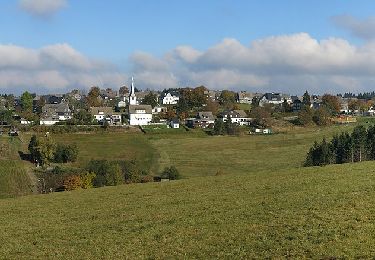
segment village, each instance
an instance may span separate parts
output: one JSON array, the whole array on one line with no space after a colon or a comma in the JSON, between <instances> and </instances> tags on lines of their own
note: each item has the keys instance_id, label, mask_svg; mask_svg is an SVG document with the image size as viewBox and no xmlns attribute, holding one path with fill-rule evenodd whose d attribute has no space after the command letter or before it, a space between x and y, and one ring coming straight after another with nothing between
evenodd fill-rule
<instances>
[{"instance_id":1,"label":"village","mask_svg":"<svg viewBox=\"0 0 375 260\"><path fill-rule=\"evenodd\" d=\"M166 89L162 91L141 90L137 89L132 77L130 89L124 86L117 91L110 88L102 89L93 86L85 96L84 91L74 90L68 93L62 94L36 95L25 92L19 98L12 95L2 95L0 99L0 121L1 125L10 127L40 125L48 126L57 125L81 125L124 126L164 126L168 128L178 128L182 126L190 128L214 128L216 120L225 122L229 119L238 126L255 126L254 133L271 133L270 125L257 123L255 119L267 117L264 113L265 111L282 113L286 118L295 119L302 115L301 111L307 106L311 111L320 109L323 103L328 101L332 103L325 106L331 109L328 114L336 116L330 118L331 122L338 123L355 122L355 116L373 116L375 112L371 95L357 97L349 92L349 94L332 96L327 94L323 96L305 94L300 96L278 93L255 93L243 91L237 92L226 90L210 90L203 86L195 88L184 88ZM325 102L323 97L327 97Z\"/></svg>"}]
</instances>

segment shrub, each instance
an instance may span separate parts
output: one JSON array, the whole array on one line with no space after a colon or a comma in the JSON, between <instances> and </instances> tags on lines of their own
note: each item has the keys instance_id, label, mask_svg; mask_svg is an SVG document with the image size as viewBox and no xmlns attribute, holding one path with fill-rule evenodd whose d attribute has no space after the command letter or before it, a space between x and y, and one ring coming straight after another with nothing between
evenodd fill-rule
<instances>
[{"instance_id":1,"label":"shrub","mask_svg":"<svg viewBox=\"0 0 375 260\"><path fill-rule=\"evenodd\" d=\"M78 155L78 148L75 144L71 145L68 145L58 144L54 155L54 161L58 163L76 162Z\"/></svg>"},{"instance_id":2,"label":"shrub","mask_svg":"<svg viewBox=\"0 0 375 260\"><path fill-rule=\"evenodd\" d=\"M174 166L170 166L172 167L166 167L161 174L162 179L163 178L167 178L171 180L176 180L181 178L180 174L176 167Z\"/></svg>"},{"instance_id":3,"label":"shrub","mask_svg":"<svg viewBox=\"0 0 375 260\"><path fill-rule=\"evenodd\" d=\"M64 189L69 191L78 189L82 187L82 180L80 176L78 175L72 175L65 177L65 178L63 182Z\"/></svg>"}]
</instances>

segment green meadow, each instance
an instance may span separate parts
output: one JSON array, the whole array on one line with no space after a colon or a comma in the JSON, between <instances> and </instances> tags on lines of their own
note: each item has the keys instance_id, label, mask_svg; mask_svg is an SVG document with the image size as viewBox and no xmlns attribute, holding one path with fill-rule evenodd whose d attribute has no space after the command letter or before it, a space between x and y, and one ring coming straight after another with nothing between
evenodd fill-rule
<instances>
[{"instance_id":1,"label":"green meadow","mask_svg":"<svg viewBox=\"0 0 375 260\"><path fill-rule=\"evenodd\" d=\"M375 176L375 162L369 162L306 168L301 166L308 150L315 140L319 141L342 131L350 131L354 126L334 126L325 128L292 128L273 135L210 136L200 131L175 131L143 133L104 133L53 135L57 142L76 143L80 148L79 160L74 164L83 165L92 158L113 159L132 159L141 161L147 169L156 174L166 166L175 165L183 176L182 180L159 183L135 184L59 193L28 196L0 200L0 239L4 242L0 247L0 258L13 259L54 258L109 258L146 258L150 259L175 258L371 258L375 256L373 245L375 241ZM26 149L23 142L18 149ZM371 123L363 119L362 123Z\"/></svg>"}]
</instances>

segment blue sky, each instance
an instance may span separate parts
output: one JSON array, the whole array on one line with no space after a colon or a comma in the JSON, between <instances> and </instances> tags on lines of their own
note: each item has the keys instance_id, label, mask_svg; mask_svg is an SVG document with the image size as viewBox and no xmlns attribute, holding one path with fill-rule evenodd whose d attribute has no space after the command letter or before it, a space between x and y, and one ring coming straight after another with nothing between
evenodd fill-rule
<instances>
[{"instance_id":1,"label":"blue sky","mask_svg":"<svg viewBox=\"0 0 375 260\"><path fill-rule=\"evenodd\" d=\"M132 1L120 0L1 0L0 5L0 43L6 50L10 45L24 48L28 51L39 51L47 46L66 44L65 50L74 51L83 58L95 63L99 60L107 65L80 68L87 73L81 76L87 78L94 74L104 74L100 83L93 80L81 81L67 73L67 65L61 66L54 61L54 67L48 67L51 61L36 67L23 68L14 74L30 73L30 69L47 72L54 71L66 80L53 87L53 80L41 80L38 84L30 83L30 89L61 90L76 87L83 88L90 84L101 84L115 88L127 83L129 76L135 74L144 87L157 88L170 87L174 84L211 84L213 88L242 88L252 90L267 90L280 88L284 91L290 89L295 92L303 91L294 84L288 85L284 78L291 74L279 75L275 78L273 64L263 67L247 66L247 71L243 72L243 68L234 64L227 73L235 78L245 74L268 79L258 81L234 80L233 85L226 81L222 86L206 77L216 77L213 68L201 67L202 61L196 66L207 72L205 76L199 75L191 62L171 63L168 54L180 46L188 46L204 57L208 50L221 44L224 39L233 39L247 48L255 41L284 36L291 36L305 32L310 37L304 39L320 41L333 38L345 40L352 46L360 48L372 41L372 36L364 37L358 30L366 30L366 22L371 28L375 7L375 1L356 1L332 0L328 1L266 0L261 1L197 0L184 1L180 0L136 0ZM314 77L315 85L307 84L319 91L325 91L330 81L326 76L322 78L323 72L316 72L308 70L299 75L292 74L304 83L302 76ZM373 81L370 73L364 77L359 75L352 75L351 71L343 76L351 74L355 90L366 90ZM27 81L14 83L8 77L3 82L0 74L0 87L5 90L14 87L21 90L27 87ZM40 10L32 9L37 5L46 5L54 1L59 3L55 6ZM346 91L350 86L340 86L339 79L335 84L334 89ZM14 64L3 64L2 70L13 72ZM220 72L229 70L224 63L216 70ZM363 27L354 26L362 22ZM337 76L337 72L333 72L330 76ZM113 72L115 80L110 80ZM340 22L335 20L339 16ZM159 75L161 80L157 83ZM266 71L270 71L265 77Z\"/></svg>"}]
</instances>

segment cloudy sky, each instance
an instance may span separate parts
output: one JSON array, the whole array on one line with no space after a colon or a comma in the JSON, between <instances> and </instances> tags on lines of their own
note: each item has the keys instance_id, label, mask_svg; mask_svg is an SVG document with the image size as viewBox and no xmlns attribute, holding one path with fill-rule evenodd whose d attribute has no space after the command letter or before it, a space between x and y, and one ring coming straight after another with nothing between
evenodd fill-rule
<instances>
[{"instance_id":1,"label":"cloudy sky","mask_svg":"<svg viewBox=\"0 0 375 260\"><path fill-rule=\"evenodd\" d=\"M20 93L25 90L43 92L62 92L73 88L87 89L94 85L116 88L129 84L129 77L133 75L139 88L163 89L171 87L204 85L212 89L225 89L255 91L279 91L292 94L301 94L307 89L315 93L357 92L375 90L375 1L323 0L308 1L294 0L203 0L107 0L0 0L0 93Z\"/></svg>"}]
</instances>

